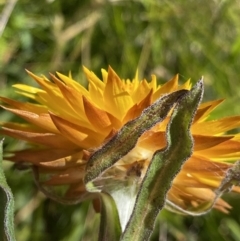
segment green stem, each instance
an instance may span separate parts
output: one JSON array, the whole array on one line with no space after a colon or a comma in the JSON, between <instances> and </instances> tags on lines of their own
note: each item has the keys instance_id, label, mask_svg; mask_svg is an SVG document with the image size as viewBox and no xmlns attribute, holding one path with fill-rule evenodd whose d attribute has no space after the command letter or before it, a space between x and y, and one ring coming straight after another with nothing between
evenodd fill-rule
<instances>
[{"instance_id":1,"label":"green stem","mask_svg":"<svg viewBox=\"0 0 240 241\"><path fill-rule=\"evenodd\" d=\"M10 188L7 183L6 180L3 169L2 162L2 150L3 140L0 140L0 240L5 241L15 241L14 226L14 202L13 195Z\"/></svg>"}]
</instances>

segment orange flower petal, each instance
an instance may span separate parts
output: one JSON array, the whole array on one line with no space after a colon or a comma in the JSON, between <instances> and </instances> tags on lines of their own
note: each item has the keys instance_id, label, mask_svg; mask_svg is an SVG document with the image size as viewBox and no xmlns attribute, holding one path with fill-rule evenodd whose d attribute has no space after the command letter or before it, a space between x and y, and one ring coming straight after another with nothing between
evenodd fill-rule
<instances>
[{"instance_id":1,"label":"orange flower petal","mask_svg":"<svg viewBox=\"0 0 240 241\"><path fill-rule=\"evenodd\" d=\"M85 89L87 88L85 88L76 81L75 81L72 79L64 75L59 73L58 71L57 74L66 85L67 86L71 88L72 89L76 90L82 94L86 96L90 95L89 94L87 90Z\"/></svg>"},{"instance_id":2,"label":"orange flower petal","mask_svg":"<svg viewBox=\"0 0 240 241\"><path fill-rule=\"evenodd\" d=\"M166 147L166 136L164 132L159 132L147 131L140 137L138 141L137 146L139 146L148 150L154 152L159 149Z\"/></svg>"},{"instance_id":3,"label":"orange flower petal","mask_svg":"<svg viewBox=\"0 0 240 241\"><path fill-rule=\"evenodd\" d=\"M14 129L10 129L5 127L2 127L1 133L15 138L31 142L47 146L55 148L71 149L76 148L76 145L75 145L60 135L51 133L41 133L27 132Z\"/></svg>"},{"instance_id":4,"label":"orange flower petal","mask_svg":"<svg viewBox=\"0 0 240 241\"><path fill-rule=\"evenodd\" d=\"M66 138L70 140L74 143L80 143L88 137L88 136L89 135L78 130L83 128L74 124L53 114L50 113L50 116L53 122L58 129Z\"/></svg>"},{"instance_id":5,"label":"orange flower petal","mask_svg":"<svg viewBox=\"0 0 240 241\"><path fill-rule=\"evenodd\" d=\"M211 101L201 104L200 107L198 109L194 119L194 123L196 122L200 122L205 120L208 117L209 113L213 111L216 107L224 101L224 99L221 99L217 100Z\"/></svg>"},{"instance_id":6,"label":"orange flower petal","mask_svg":"<svg viewBox=\"0 0 240 241\"><path fill-rule=\"evenodd\" d=\"M70 87L69 87L52 75L52 78L55 82L59 88L62 94L68 102L71 107L70 106L71 113L69 113L69 117L67 119L65 116L65 120L66 119L76 124L77 124L80 122L81 122L81 126L88 127L92 128L91 127L91 125L87 118L85 114L82 97L82 94L74 89L73 89Z\"/></svg>"},{"instance_id":7,"label":"orange flower petal","mask_svg":"<svg viewBox=\"0 0 240 241\"><path fill-rule=\"evenodd\" d=\"M217 145L233 138L235 136L208 136L198 135L194 135L194 151L199 151L207 149L213 147L217 146Z\"/></svg>"},{"instance_id":8,"label":"orange flower petal","mask_svg":"<svg viewBox=\"0 0 240 241\"><path fill-rule=\"evenodd\" d=\"M235 160L239 159L240 153L240 145L239 141L232 140L228 140L218 145L208 149L199 151L197 152L196 150L195 154L199 156L204 156L212 160L213 161L228 161Z\"/></svg>"},{"instance_id":9,"label":"orange flower petal","mask_svg":"<svg viewBox=\"0 0 240 241\"><path fill-rule=\"evenodd\" d=\"M105 87L104 83L91 71L90 71L85 67L83 65L83 70L90 84L91 82L95 87L96 85L96 88L101 90L103 91Z\"/></svg>"},{"instance_id":10,"label":"orange flower petal","mask_svg":"<svg viewBox=\"0 0 240 241\"><path fill-rule=\"evenodd\" d=\"M49 162L54 161L54 160L63 158L70 155L74 155L74 153L79 152L79 150L67 149L57 149L52 148L48 149L27 149L19 151L14 152L14 155L6 159L13 161L17 163L26 163L28 162L38 166L44 162Z\"/></svg>"},{"instance_id":11,"label":"orange flower petal","mask_svg":"<svg viewBox=\"0 0 240 241\"><path fill-rule=\"evenodd\" d=\"M83 161L84 155L83 151L79 151L81 152L78 152L69 156L65 156L61 158L46 162L47 161L41 162L39 163L39 167L40 166L53 169L56 170L63 169L74 166L85 165L87 161L86 160L85 158Z\"/></svg>"},{"instance_id":12,"label":"orange flower petal","mask_svg":"<svg viewBox=\"0 0 240 241\"><path fill-rule=\"evenodd\" d=\"M102 140L100 136L96 134L94 135L92 131L82 127L74 124L62 118L57 116L50 113L50 115L55 125L64 137L68 139L80 147L87 149L95 146L100 144Z\"/></svg>"},{"instance_id":13,"label":"orange flower petal","mask_svg":"<svg viewBox=\"0 0 240 241\"><path fill-rule=\"evenodd\" d=\"M133 104L132 98L130 96L128 92L124 90L123 85L121 80L118 76L112 69L110 66L108 72L108 77L106 85L104 92L105 103L106 105L106 110L119 119L122 120L122 119L126 112L126 109L129 109Z\"/></svg>"},{"instance_id":14,"label":"orange flower petal","mask_svg":"<svg viewBox=\"0 0 240 241\"><path fill-rule=\"evenodd\" d=\"M13 107L20 110L23 110L36 113L36 114L45 113L47 112L47 108L44 106L37 104L29 103L27 102L23 103L10 99L4 97L0 97L0 100L5 103L6 103L11 107Z\"/></svg>"},{"instance_id":15,"label":"orange flower petal","mask_svg":"<svg viewBox=\"0 0 240 241\"><path fill-rule=\"evenodd\" d=\"M192 133L195 135L199 134L200 135L218 135L229 130L236 128L240 126L240 116L232 116L234 117L229 117L211 121L202 122L197 124L193 124L191 128Z\"/></svg>"},{"instance_id":16,"label":"orange flower petal","mask_svg":"<svg viewBox=\"0 0 240 241\"><path fill-rule=\"evenodd\" d=\"M153 94L153 101L156 101L161 95L172 92L176 91L178 88L178 75L175 75L171 80L167 82L163 85Z\"/></svg>"},{"instance_id":17,"label":"orange flower petal","mask_svg":"<svg viewBox=\"0 0 240 241\"><path fill-rule=\"evenodd\" d=\"M125 117L124 116L123 124L124 124L129 121L137 117L141 114L143 110L151 104L152 98L152 91L150 91L148 95L138 104L136 104L129 109Z\"/></svg>"},{"instance_id":18,"label":"orange flower petal","mask_svg":"<svg viewBox=\"0 0 240 241\"><path fill-rule=\"evenodd\" d=\"M134 82L136 83L132 83L128 84L133 88L131 88L132 90L128 92L131 93L131 96L133 103L137 104L139 103L148 96L151 91L152 94L153 90L147 81L145 79L141 81L135 80Z\"/></svg>"},{"instance_id":19,"label":"orange flower petal","mask_svg":"<svg viewBox=\"0 0 240 241\"><path fill-rule=\"evenodd\" d=\"M88 119L95 128L99 131L103 131L103 130L111 125L111 122L106 112L101 110L95 106L83 96L83 103L85 111L85 113Z\"/></svg>"},{"instance_id":20,"label":"orange flower petal","mask_svg":"<svg viewBox=\"0 0 240 241\"><path fill-rule=\"evenodd\" d=\"M41 113L37 114L33 112L22 110L17 109L9 108L2 106L1 106L2 108L11 112L19 116L29 122L46 130L50 132L57 133L55 134L59 133L59 132L53 123L48 113Z\"/></svg>"},{"instance_id":21,"label":"orange flower petal","mask_svg":"<svg viewBox=\"0 0 240 241\"><path fill-rule=\"evenodd\" d=\"M214 176L218 176L222 177L225 173L227 169L229 169L232 165L232 164L220 162L214 162L210 159L200 156L194 153L185 163L182 170L186 173L202 173L202 175L209 173Z\"/></svg>"}]
</instances>

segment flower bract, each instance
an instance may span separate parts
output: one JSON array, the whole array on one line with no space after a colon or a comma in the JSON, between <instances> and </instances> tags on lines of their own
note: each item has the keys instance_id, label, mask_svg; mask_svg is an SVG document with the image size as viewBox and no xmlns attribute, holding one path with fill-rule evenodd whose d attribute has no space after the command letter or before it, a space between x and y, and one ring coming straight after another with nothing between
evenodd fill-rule
<instances>
[{"instance_id":1,"label":"flower bract","mask_svg":"<svg viewBox=\"0 0 240 241\"><path fill-rule=\"evenodd\" d=\"M7 122L2 124L1 134L9 136L26 142L25 148L15 151L6 158L14 162L19 166L27 165L33 168L36 181L42 191L47 195L57 200L76 203L89 198L93 195L87 192L83 180L86 165L90 156L119 131L123 125L137 117L149 106L164 94L170 93L177 90L191 88L190 79L182 85L178 85L178 74L163 85L159 85L154 74L150 81L144 80L139 80L137 75L133 80L122 80L110 66L108 71L102 69L102 80L93 73L86 68L83 69L88 81L87 89L69 76L58 73L49 79L44 76L37 76L30 72L27 72L39 86L35 87L17 83L13 86L19 94L28 98L29 102L20 102L1 96L2 108L22 118L25 122L17 123ZM184 210L190 210L201 206L204 202L213 200L215 195L214 190L218 187L226 172L240 156L240 134L226 134L227 132L240 126L240 116L235 116L214 120L207 119L211 113L223 100L214 100L200 105L192 125L191 130L194 140L194 150L192 155L186 162L174 180L172 187L166 196L169 201ZM165 120L142 134L134 148L107 171L99 185L115 185L119 182L130 183L133 179L140 183L145 174L154 152L165 147L166 143L165 136L165 131L169 118L168 116ZM214 207L224 212L228 212L230 205L222 199L218 199ZM240 192L239 187L234 187L234 191Z\"/></svg>"}]
</instances>

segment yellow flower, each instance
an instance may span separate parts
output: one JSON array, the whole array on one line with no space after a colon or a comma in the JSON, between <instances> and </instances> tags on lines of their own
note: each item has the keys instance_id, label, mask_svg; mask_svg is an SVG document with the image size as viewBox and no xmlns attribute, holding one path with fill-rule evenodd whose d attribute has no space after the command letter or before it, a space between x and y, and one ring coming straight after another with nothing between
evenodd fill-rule
<instances>
[{"instance_id":1,"label":"yellow flower","mask_svg":"<svg viewBox=\"0 0 240 241\"><path fill-rule=\"evenodd\" d=\"M26 141L28 145L27 149L15 151L9 159L19 164L28 164L32 166L34 171L36 180L42 191L53 198L58 199L60 194L54 191L61 191L61 197L63 201L78 202L88 198L91 194L86 191L83 181L85 167L90 155L114 135L124 124L140 115L143 110L157 100L161 95L181 89L191 89L191 84L189 80L182 86L178 86L178 75L162 86L158 86L155 75L149 82L145 80L139 81L137 76L132 80L121 80L115 72L109 67L108 71L102 70L102 81L94 73L85 68L83 68L88 80L88 90L70 77L57 73L57 77L51 74L51 81L44 77L40 77L28 72L31 77L39 84L41 88L36 88L21 84L14 85L20 94L30 98L31 102L23 103L2 97L3 108L23 118L27 123L2 123L2 134ZM226 172L240 156L240 135L224 135L225 132L240 126L240 116L229 117L213 121L207 119L211 111L220 104L223 100L216 100L200 105L191 128L195 143L193 155L187 161L180 172L174 180L171 188L167 196L168 200L184 210L195 208L206 202L214 199L214 191L219 185ZM140 137L135 148L107 171L108 179L125 181L134 175L140 182L143 178L152 156L155 151L164 147L166 143L165 138L165 128L170 118L166 118L163 122L155 126ZM230 207L225 201L219 198L214 207L226 213ZM232 189L239 192L239 188L235 187Z\"/></svg>"}]
</instances>

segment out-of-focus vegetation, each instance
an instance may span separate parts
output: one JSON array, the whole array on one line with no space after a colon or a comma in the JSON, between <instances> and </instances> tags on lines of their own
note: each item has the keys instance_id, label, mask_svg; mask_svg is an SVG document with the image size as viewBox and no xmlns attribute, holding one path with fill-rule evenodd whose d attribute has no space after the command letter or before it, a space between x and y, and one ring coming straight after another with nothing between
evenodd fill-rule
<instances>
[{"instance_id":1,"label":"out-of-focus vegetation","mask_svg":"<svg viewBox=\"0 0 240 241\"><path fill-rule=\"evenodd\" d=\"M214 117L240 114L240 12L240 4L237 0L219 1L209 0L197 1L190 0L186 1L156 1L152 0L136 1L74 0L68 1L60 0L36 1L24 0L20 1L8 0L1 0L0 5L1 20L0 25L0 75L0 94L9 97L18 98L11 88L11 84L20 83L34 84L23 69L27 69L37 74L46 74L57 71L67 74L71 70L72 74L77 81L87 84L82 72L82 65L86 66L100 76L100 68L107 68L110 64L122 78L133 78L138 67L140 76L149 79L151 74L156 74L160 83L169 79L178 72L182 82L191 77L195 81L203 75L205 79L205 100L220 98L227 98L226 102L214 112ZM84 203L73 206L64 206L48 199L39 193L33 182L30 172L15 170L10 163L6 163L7 176L8 182L14 192L16 207L16 232L17 240L22 241L40 240L85 241L97 240L99 216L94 214L91 204ZM159 218L152 240L200 241L204 240L235 241L240 240L240 195L232 195L227 197L233 208L229 215L223 214L215 210L203 217L185 217L164 211ZM5 150L9 150L23 144L15 140L5 139ZM1 111L1 121L10 121L17 120L11 114ZM4 17L7 21L5 26L3 22Z\"/></svg>"}]
</instances>

